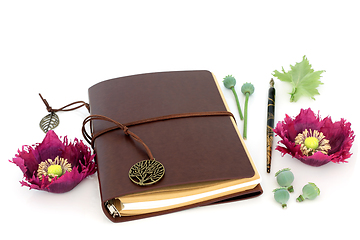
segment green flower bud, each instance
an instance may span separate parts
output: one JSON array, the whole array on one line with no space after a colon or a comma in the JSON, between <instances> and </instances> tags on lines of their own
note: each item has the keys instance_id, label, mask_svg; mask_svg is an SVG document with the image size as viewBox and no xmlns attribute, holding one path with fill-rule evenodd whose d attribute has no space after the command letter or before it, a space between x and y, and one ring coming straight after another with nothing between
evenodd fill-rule
<instances>
[{"instance_id":1,"label":"green flower bud","mask_svg":"<svg viewBox=\"0 0 360 240\"><path fill-rule=\"evenodd\" d=\"M290 195L286 188L280 188L273 190L274 194L274 198L277 202L281 204L283 209L287 208L287 203L290 197Z\"/></svg>"},{"instance_id":2,"label":"green flower bud","mask_svg":"<svg viewBox=\"0 0 360 240\"><path fill-rule=\"evenodd\" d=\"M286 187L289 192L294 192L293 186L291 185L294 180L294 176L292 172L291 172L289 168L284 168L286 169L279 170L275 175L276 179L278 183L281 187Z\"/></svg>"},{"instance_id":3,"label":"green flower bud","mask_svg":"<svg viewBox=\"0 0 360 240\"><path fill-rule=\"evenodd\" d=\"M303 192L304 193L297 198L297 202L301 202L305 200L306 199L312 200L316 198L319 194L320 196L320 190L314 183L310 183L310 182L304 186L302 190Z\"/></svg>"}]
</instances>

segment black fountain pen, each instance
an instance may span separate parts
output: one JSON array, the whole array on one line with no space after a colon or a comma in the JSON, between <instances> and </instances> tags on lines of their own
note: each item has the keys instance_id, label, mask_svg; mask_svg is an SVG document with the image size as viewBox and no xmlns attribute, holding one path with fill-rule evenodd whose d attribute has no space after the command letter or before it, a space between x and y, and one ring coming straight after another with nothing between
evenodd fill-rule
<instances>
[{"instance_id":1,"label":"black fountain pen","mask_svg":"<svg viewBox=\"0 0 360 240\"><path fill-rule=\"evenodd\" d=\"M275 105L275 95L274 80L272 79L271 78L270 85L268 96L267 115L267 173L270 173L271 165L272 152L273 134L274 123Z\"/></svg>"}]
</instances>

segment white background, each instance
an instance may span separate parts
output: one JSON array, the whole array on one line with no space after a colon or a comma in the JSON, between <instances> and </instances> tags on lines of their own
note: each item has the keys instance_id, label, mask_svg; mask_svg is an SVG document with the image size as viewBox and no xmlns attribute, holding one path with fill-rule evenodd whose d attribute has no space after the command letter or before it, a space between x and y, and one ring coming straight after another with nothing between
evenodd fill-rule
<instances>
[{"instance_id":1,"label":"white background","mask_svg":"<svg viewBox=\"0 0 360 240\"><path fill-rule=\"evenodd\" d=\"M274 70L288 69L306 55L315 70L326 70L321 80L324 84L318 88L320 95L314 100L302 98L296 103L289 103L291 86L276 79L276 122L284 119L285 115L296 116L302 108L311 108L323 117L331 116L334 122L344 118L351 122L355 134L359 133L358 109L360 52L359 7L357 1L187 1L0 1L0 11L1 151L1 235L29 239L101 238L112 239L222 239L230 237L248 239L273 239L281 237L295 239L323 239L327 237L353 239L358 237L358 217L360 213L358 194L360 170L358 160L359 139L357 135L351 151L353 155L347 164L330 163L318 168L305 165L287 155L282 157L278 151L274 151L271 175L266 173L266 137L266 112L268 83ZM246 81L254 83L255 93L250 97L247 147L262 177L263 195L255 199L214 206L202 207L157 217L124 223L114 224L107 219L101 210L97 175L87 178L73 190L64 194L53 194L21 187L22 173L17 166L8 162L22 145L30 145L42 141L44 135L38 126L40 119L48 113L38 94L42 94L55 109L79 100L88 101L87 89L102 80L142 73L177 70L210 70L217 76L231 110L236 115L241 133L243 127L238 115L233 95L220 81L229 73L237 78L236 89L243 107L244 99L239 88ZM277 187L274 175L276 171L286 167L291 168L295 176L294 191L285 211L274 201L272 190ZM59 113L61 123L55 132L60 136L82 139L81 130L82 121L88 114L85 108L76 111ZM296 203L295 199L301 192L301 188L309 181L316 183L322 192L316 200Z\"/></svg>"}]
</instances>

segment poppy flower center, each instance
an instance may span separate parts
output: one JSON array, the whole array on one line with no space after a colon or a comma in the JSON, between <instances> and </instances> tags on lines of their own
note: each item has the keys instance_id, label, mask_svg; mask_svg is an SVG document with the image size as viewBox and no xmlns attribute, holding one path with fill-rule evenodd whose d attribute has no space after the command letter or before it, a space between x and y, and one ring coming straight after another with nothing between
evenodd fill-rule
<instances>
[{"instance_id":1,"label":"poppy flower center","mask_svg":"<svg viewBox=\"0 0 360 240\"><path fill-rule=\"evenodd\" d=\"M72 171L71 164L67 162L67 159L56 157L54 160L50 159L40 163L38 167L37 174L38 177L41 181L44 176L48 176L48 177L50 181L55 177L60 177L67 172L71 172Z\"/></svg>"},{"instance_id":2,"label":"poppy flower center","mask_svg":"<svg viewBox=\"0 0 360 240\"><path fill-rule=\"evenodd\" d=\"M305 139L304 143L307 148L312 148L310 149L316 150L318 148L319 144L319 140L317 138L313 137L309 137Z\"/></svg>"},{"instance_id":3,"label":"poppy flower center","mask_svg":"<svg viewBox=\"0 0 360 240\"><path fill-rule=\"evenodd\" d=\"M310 156L319 151L323 153L323 154L327 154L331 147L329 143L329 140L326 139L323 133L317 130L311 131L313 130L304 129L306 130L301 133L299 133L295 139L295 143L296 145L300 145L300 149L302 153L306 156Z\"/></svg>"},{"instance_id":4,"label":"poppy flower center","mask_svg":"<svg viewBox=\"0 0 360 240\"><path fill-rule=\"evenodd\" d=\"M52 165L50 166L49 166L47 171L49 176L52 176L50 175L60 177L62 174L62 169L60 165Z\"/></svg>"}]
</instances>

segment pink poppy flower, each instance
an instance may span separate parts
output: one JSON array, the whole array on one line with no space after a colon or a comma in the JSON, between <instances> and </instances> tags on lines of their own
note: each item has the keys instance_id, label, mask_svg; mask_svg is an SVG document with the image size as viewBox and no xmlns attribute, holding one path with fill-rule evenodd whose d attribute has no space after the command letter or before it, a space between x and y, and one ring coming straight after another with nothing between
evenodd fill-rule
<instances>
[{"instance_id":1,"label":"pink poppy flower","mask_svg":"<svg viewBox=\"0 0 360 240\"><path fill-rule=\"evenodd\" d=\"M81 182L86 177L95 173L96 171L96 165L94 161L95 155L91 155L91 150L82 141L75 138L74 142L69 142L67 136L64 137L62 142L58 137L54 131L50 130L47 133L42 143L40 143L30 146L26 145L19 149L18 152L13 159L9 161L17 165L23 171L25 180L21 181L22 186L26 186L32 189L42 190L55 193L63 193L71 190Z\"/></svg>"},{"instance_id":2,"label":"pink poppy flower","mask_svg":"<svg viewBox=\"0 0 360 240\"><path fill-rule=\"evenodd\" d=\"M278 142L283 144L283 146L278 145L276 149L280 151L283 155L288 154L306 164L313 166L320 166L330 162L338 163L347 162L346 160L353 154L349 152L352 146L355 137L354 133L351 129L351 123L350 123L343 119L333 123L329 116L323 119L320 118L319 114L316 116L310 108L305 110L301 109L300 114L294 118L290 118L287 114L283 122L278 122L274 132L283 139Z\"/></svg>"}]
</instances>

